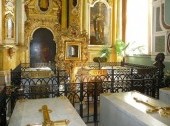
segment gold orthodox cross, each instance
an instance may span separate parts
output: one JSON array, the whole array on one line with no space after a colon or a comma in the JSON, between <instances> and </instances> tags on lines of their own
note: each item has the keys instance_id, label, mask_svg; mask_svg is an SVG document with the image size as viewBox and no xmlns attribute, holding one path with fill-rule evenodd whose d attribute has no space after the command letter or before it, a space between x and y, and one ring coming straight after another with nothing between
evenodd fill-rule
<instances>
[{"instance_id":1,"label":"gold orthodox cross","mask_svg":"<svg viewBox=\"0 0 170 126\"><path fill-rule=\"evenodd\" d=\"M135 101L143 104L151 108L151 109L146 110L147 113L152 113L157 112L162 116L169 116L170 114L170 107L161 107L155 106L151 104L146 101L141 100L135 97L134 98Z\"/></svg>"},{"instance_id":2,"label":"gold orthodox cross","mask_svg":"<svg viewBox=\"0 0 170 126\"><path fill-rule=\"evenodd\" d=\"M48 109L47 105L43 105L42 107L43 108L38 111L41 111L43 114L44 121L42 126L67 126L69 122L69 120L65 120L53 121L50 120L49 112L51 112L51 110L48 110Z\"/></svg>"},{"instance_id":3,"label":"gold orthodox cross","mask_svg":"<svg viewBox=\"0 0 170 126\"><path fill-rule=\"evenodd\" d=\"M30 124L26 126L68 126L69 120L66 120L65 118L65 120L51 121L50 117L49 112L52 112L52 110L49 110L47 106L48 105L44 105L43 104L42 109L38 110L43 113L43 117L44 121L43 123L39 125L40 124L36 124L30 125Z\"/></svg>"}]
</instances>

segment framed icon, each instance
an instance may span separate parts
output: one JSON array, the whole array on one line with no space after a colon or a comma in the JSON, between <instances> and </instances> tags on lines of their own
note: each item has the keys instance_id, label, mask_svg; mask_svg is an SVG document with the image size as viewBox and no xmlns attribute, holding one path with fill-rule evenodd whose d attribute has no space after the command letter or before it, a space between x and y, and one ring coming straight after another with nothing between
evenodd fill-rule
<instances>
[{"instance_id":1,"label":"framed icon","mask_svg":"<svg viewBox=\"0 0 170 126\"><path fill-rule=\"evenodd\" d=\"M72 41L66 41L65 44L66 49L65 50L65 60L81 60L81 42L74 41L76 42Z\"/></svg>"}]
</instances>

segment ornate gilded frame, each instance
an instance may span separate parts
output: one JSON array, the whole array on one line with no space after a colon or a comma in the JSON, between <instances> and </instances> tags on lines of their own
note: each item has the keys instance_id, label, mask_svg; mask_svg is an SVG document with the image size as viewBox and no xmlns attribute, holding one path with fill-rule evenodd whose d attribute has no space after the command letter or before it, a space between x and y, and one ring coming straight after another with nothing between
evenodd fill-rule
<instances>
[{"instance_id":1,"label":"ornate gilded frame","mask_svg":"<svg viewBox=\"0 0 170 126\"><path fill-rule=\"evenodd\" d=\"M65 44L65 60L81 60L81 41L66 41Z\"/></svg>"},{"instance_id":2,"label":"ornate gilded frame","mask_svg":"<svg viewBox=\"0 0 170 126\"><path fill-rule=\"evenodd\" d=\"M113 32L112 25L112 8L111 3L106 1L107 0L94 0L88 4L88 9L89 17L88 22L89 32L88 30L89 36L89 45L96 46L96 45L99 46L104 45L111 46L112 44L112 36ZM99 23L96 24L97 21L100 21L100 25L101 23L103 24L103 28L100 26L99 25ZM99 29L103 29L102 33L102 35L99 35ZM103 20L99 20L102 18L99 19L99 14L101 15L100 17L103 17ZM100 39L96 39L100 37L97 36L104 36ZM100 28L97 28L98 25ZM98 32L95 30L98 29Z\"/></svg>"},{"instance_id":3,"label":"ornate gilded frame","mask_svg":"<svg viewBox=\"0 0 170 126\"><path fill-rule=\"evenodd\" d=\"M36 3L36 7L39 12L43 13L47 13L51 11L52 7L52 1L50 0L45 0L48 1L48 5L47 10L44 10L44 11L40 9L40 7L39 2L43 0L37 0Z\"/></svg>"},{"instance_id":4,"label":"ornate gilded frame","mask_svg":"<svg viewBox=\"0 0 170 126\"><path fill-rule=\"evenodd\" d=\"M30 43L33 38L33 32L40 28L46 28L51 31L54 37L54 41L56 42L56 45L58 45L58 38L60 34L61 28L61 26L59 22L60 18L57 14L59 14L61 11L61 3L58 1L53 1L49 0L49 8L45 11L41 11L39 8L38 4L38 0L26 0L24 3L25 8L25 12L27 19L25 22L24 31L24 43L23 48L24 52L26 48L25 62L30 62ZM57 51L56 54L57 56ZM54 15L55 13L56 15Z\"/></svg>"},{"instance_id":5,"label":"ornate gilded frame","mask_svg":"<svg viewBox=\"0 0 170 126\"><path fill-rule=\"evenodd\" d=\"M65 69L70 70L75 67L84 65L88 60L88 36L86 32L81 32L78 26L70 26L67 30L62 32L58 43L58 48L57 52L58 54L56 58L58 68ZM69 51L68 51L70 47L73 47L71 46L76 47L77 51L77 55L75 56L70 56L70 55Z\"/></svg>"}]
</instances>

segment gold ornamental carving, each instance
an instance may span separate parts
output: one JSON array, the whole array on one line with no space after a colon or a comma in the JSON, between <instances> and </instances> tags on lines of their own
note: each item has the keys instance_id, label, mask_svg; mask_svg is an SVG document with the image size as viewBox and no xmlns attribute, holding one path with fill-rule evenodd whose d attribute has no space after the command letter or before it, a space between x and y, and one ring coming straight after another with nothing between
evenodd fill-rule
<instances>
[{"instance_id":1,"label":"gold ornamental carving","mask_svg":"<svg viewBox=\"0 0 170 126\"><path fill-rule=\"evenodd\" d=\"M74 66L78 64L81 65L85 63L88 59L88 36L86 32L84 32L80 31L79 27L77 26L70 26L67 30L63 31L62 32L59 39L58 48L59 46L58 50L58 54L56 61L60 62L57 64L59 65L57 66L62 67L62 64L63 64L67 64L65 65L63 65L67 67L68 66L67 63L68 63L72 62L71 63L75 62L74 63L73 67ZM68 58L67 53L69 53L67 49L69 48L67 47L72 45L74 45L78 46L80 51L77 53L81 53L79 55L79 57L69 57ZM61 61L63 63L61 64L60 65Z\"/></svg>"},{"instance_id":2,"label":"gold ornamental carving","mask_svg":"<svg viewBox=\"0 0 170 126\"><path fill-rule=\"evenodd\" d=\"M79 26L75 25L74 26L70 26L67 30L64 31L63 30L59 39L58 48L58 54L56 58L57 64L57 66L61 69L66 69L70 74L70 76L74 74L71 74L74 72L74 68L77 67L83 66L88 60L88 36L86 32L82 31L80 31Z\"/></svg>"},{"instance_id":3,"label":"gold ornamental carving","mask_svg":"<svg viewBox=\"0 0 170 126\"><path fill-rule=\"evenodd\" d=\"M79 26L80 28L81 16L80 18L81 14L81 6L80 6L82 3L82 1L77 1L76 7L75 5L74 7L71 3L70 6L70 16L71 14L70 19L70 25L69 23L70 26L75 25Z\"/></svg>"},{"instance_id":4,"label":"gold ornamental carving","mask_svg":"<svg viewBox=\"0 0 170 126\"><path fill-rule=\"evenodd\" d=\"M103 2L107 3L111 6L113 4L113 0L89 0L88 2L91 4L93 4L97 2Z\"/></svg>"},{"instance_id":5,"label":"gold ornamental carving","mask_svg":"<svg viewBox=\"0 0 170 126\"><path fill-rule=\"evenodd\" d=\"M61 10L61 2L57 0L44 0L46 1L38 0L26 0L24 3L25 13L26 17L25 22L24 35L25 47L28 47L29 50L29 46L31 39L32 41L32 36L34 32L35 31L39 28L46 28L51 31L54 37L54 41L57 42L59 34L60 34L61 28L60 20ZM29 53L27 50L26 57L27 62L29 62Z\"/></svg>"},{"instance_id":6,"label":"gold ornamental carving","mask_svg":"<svg viewBox=\"0 0 170 126\"><path fill-rule=\"evenodd\" d=\"M38 0L27 0L25 3L25 13L26 17L25 26L25 32L28 33L29 33L35 30L36 27L46 27L52 29L53 32L53 34L56 29L60 30L59 16L61 12L61 3L55 0L51 1L53 0L47 0L49 1L49 5L47 10L45 11L40 10L39 3L38 5Z\"/></svg>"},{"instance_id":7,"label":"gold ornamental carving","mask_svg":"<svg viewBox=\"0 0 170 126\"><path fill-rule=\"evenodd\" d=\"M2 35L4 40L3 45L6 45L4 46L8 45L12 46L16 45L15 38L16 34L15 36L16 32L15 29L16 25L15 16L16 18L15 10L16 12L15 5L15 0L4 0L4 3L2 3L6 5L4 5L3 14L3 27L4 31Z\"/></svg>"}]
</instances>

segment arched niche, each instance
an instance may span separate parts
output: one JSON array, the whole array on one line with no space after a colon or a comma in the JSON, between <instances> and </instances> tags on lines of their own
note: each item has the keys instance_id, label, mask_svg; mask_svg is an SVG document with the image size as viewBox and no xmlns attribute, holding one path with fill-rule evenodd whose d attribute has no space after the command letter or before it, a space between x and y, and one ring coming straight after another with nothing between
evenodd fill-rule
<instances>
[{"instance_id":1,"label":"arched niche","mask_svg":"<svg viewBox=\"0 0 170 126\"><path fill-rule=\"evenodd\" d=\"M49 29L45 28L40 28L36 29L33 33L32 40L30 42L30 62L31 64L40 63L49 63L49 62L53 63L55 62L56 48L56 44L54 40L54 37L52 33Z\"/></svg>"}]
</instances>

